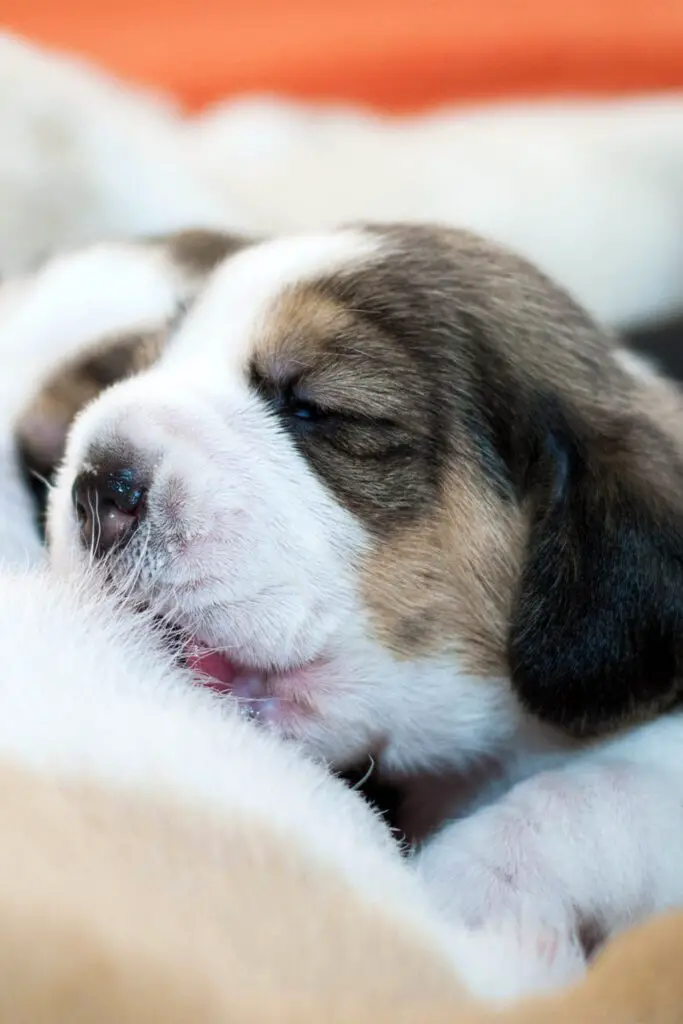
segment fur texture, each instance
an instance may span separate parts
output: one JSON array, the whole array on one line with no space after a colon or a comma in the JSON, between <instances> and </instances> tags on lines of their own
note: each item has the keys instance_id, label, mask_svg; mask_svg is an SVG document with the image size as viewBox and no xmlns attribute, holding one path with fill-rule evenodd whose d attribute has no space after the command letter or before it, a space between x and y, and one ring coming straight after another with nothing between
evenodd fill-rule
<instances>
[{"instance_id":1,"label":"fur texture","mask_svg":"<svg viewBox=\"0 0 683 1024\"><path fill-rule=\"evenodd\" d=\"M137 530L104 560L107 577L186 635L195 666L265 726L342 767L374 757L380 776L408 786L414 773L451 773L468 796L444 801L441 830L420 852L418 864L438 909L455 924L506 936L505 965L528 988L581 974L587 953L626 925L682 901L683 781L676 753L683 727L677 711L661 717L679 698L680 399L674 387L626 355L561 291L521 260L466 233L389 226L257 243L238 250L211 274L153 368L107 390L77 418L51 505L50 534L53 564L69 573L93 565L96 545L84 546L71 490L90 496L92 521L113 512L97 481L130 469L145 495Z\"/></svg>"},{"instance_id":2,"label":"fur texture","mask_svg":"<svg viewBox=\"0 0 683 1024\"><path fill-rule=\"evenodd\" d=\"M0 773L6 836L0 851L0 1020L9 1024L28 1019L34 1024L73 1024L97 1020L101 1024L174 1024L196 1019L212 1024L273 1024L329 1022L457 1024L541 1024L547 1022L599 1021L603 1024L679 1024L683 997L680 968L683 936L681 916L665 918L620 939L601 956L583 984L566 992L533 1000L501 1013L472 1004L438 956L423 946L407 924L393 921L385 906L367 903L332 870L321 867L304 847L247 814L219 820L167 798L156 799L96 785L51 780L4 764Z\"/></svg>"}]
</instances>

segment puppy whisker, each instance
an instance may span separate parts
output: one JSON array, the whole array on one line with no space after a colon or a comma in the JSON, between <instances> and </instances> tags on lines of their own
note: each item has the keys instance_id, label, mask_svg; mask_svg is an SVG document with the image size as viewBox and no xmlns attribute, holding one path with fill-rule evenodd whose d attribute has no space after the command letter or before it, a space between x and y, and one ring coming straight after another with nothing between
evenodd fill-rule
<instances>
[{"instance_id":1,"label":"puppy whisker","mask_svg":"<svg viewBox=\"0 0 683 1024\"><path fill-rule=\"evenodd\" d=\"M30 476L42 484L48 491L52 491L56 490L56 485L49 480L34 468L30 468L29 471Z\"/></svg>"}]
</instances>

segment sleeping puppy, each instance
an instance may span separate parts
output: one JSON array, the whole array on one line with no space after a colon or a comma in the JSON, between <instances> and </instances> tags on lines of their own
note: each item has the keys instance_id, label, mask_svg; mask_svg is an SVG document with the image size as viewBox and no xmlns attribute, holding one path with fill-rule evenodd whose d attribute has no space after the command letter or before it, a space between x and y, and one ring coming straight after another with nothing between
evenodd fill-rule
<instances>
[{"instance_id":1,"label":"sleeping puppy","mask_svg":"<svg viewBox=\"0 0 683 1024\"><path fill-rule=\"evenodd\" d=\"M53 563L61 569L100 567L102 578L184 635L187 659L210 688L230 695L263 725L342 767L374 757L380 777L403 782L421 774L452 775L465 795L440 809L442 828L420 851L417 862L442 913L473 928L506 928L511 943L500 963L531 987L545 983L551 961L557 978L574 976L595 944L653 910L683 901L683 771L679 753L683 727L678 711L683 619L682 451L679 394L649 368L621 350L565 294L523 261L468 234L427 227L357 228L243 246L215 269L151 368L107 390L77 418L51 502L49 532Z\"/></svg>"},{"instance_id":2,"label":"sleeping puppy","mask_svg":"<svg viewBox=\"0 0 683 1024\"><path fill-rule=\"evenodd\" d=\"M19 395L14 415L21 411L17 433L24 464L34 482L49 478L64 454L66 434L76 413L108 386L145 369L159 357L170 327L194 298L215 266L246 243L240 236L196 230L134 244L101 244L49 260L37 273L0 285L0 320L3 330L2 348L13 364L14 375L0 387L3 413L11 419ZM35 399L24 409L25 395L35 392Z\"/></svg>"}]
</instances>

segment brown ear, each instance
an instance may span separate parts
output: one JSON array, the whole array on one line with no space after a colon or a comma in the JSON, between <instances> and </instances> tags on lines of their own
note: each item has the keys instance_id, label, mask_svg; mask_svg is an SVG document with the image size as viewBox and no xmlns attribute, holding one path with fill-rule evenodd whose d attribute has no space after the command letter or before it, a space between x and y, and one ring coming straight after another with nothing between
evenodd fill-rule
<instances>
[{"instance_id":1,"label":"brown ear","mask_svg":"<svg viewBox=\"0 0 683 1024\"><path fill-rule=\"evenodd\" d=\"M42 512L46 498L45 482L49 483L64 454L67 435L75 416L106 388L151 366L162 352L168 331L164 328L156 331L123 335L103 341L93 348L64 364L51 376L21 415L15 427L15 436L21 463Z\"/></svg>"},{"instance_id":2,"label":"brown ear","mask_svg":"<svg viewBox=\"0 0 683 1024\"><path fill-rule=\"evenodd\" d=\"M49 483L64 454L68 432L76 415L106 388L150 367L162 353L166 340L189 305L193 302L210 273L223 261L253 243L254 239L243 235L200 229L192 229L148 239L138 243L163 247L170 266L175 267L181 287L177 313L171 321L141 332L126 332L100 340L90 348L62 365L46 382L19 418L15 428L15 436L22 467L38 502L42 517L45 510L45 482Z\"/></svg>"},{"instance_id":3,"label":"brown ear","mask_svg":"<svg viewBox=\"0 0 683 1024\"><path fill-rule=\"evenodd\" d=\"M48 478L64 454L66 435L76 414L105 388L151 366L160 355L167 338L188 306L192 303L209 274L224 260L252 244L254 240L243 235L200 229L191 229L139 241L139 245L153 245L163 249L170 266L175 267L181 286L177 314L171 321L141 332L124 332L111 337L100 339L87 350L62 365L48 380L20 418L16 431L19 447L28 469Z\"/></svg>"},{"instance_id":4,"label":"brown ear","mask_svg":"<svg viewBox=\"0 0 683 1024\"><path fill-rule=\"evenodd\" d=\"M683 514L675 492L683 493L683 462L671 439L645 418L620 416L590 426L554 406L545 417L544 433L537 435L535 461L530 465L527 497L532 511L526 558L512 616L508 650L512 682L524 705L541 719L580 735L603 732L630 720L648 717L674 705L683 695Z\"/></svg>"}]
</instances>

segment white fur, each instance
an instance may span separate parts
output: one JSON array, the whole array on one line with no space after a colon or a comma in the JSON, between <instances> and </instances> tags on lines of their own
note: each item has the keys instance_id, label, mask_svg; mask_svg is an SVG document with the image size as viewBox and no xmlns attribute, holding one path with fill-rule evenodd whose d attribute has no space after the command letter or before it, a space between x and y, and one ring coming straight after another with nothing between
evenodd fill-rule
<instances>
[{"instance_id":1,"label":"white fur","mask_svg":"<svg viewBox=\"0 0 683 1024\"><path fill-rule=\"evenodd\" d=\"M319 758L342 762L379 748L381 767L388 774L447 769L462 773L486 757L498 765L497 783L478 788L466 819L446 827L425 849L418 860L436 905L455 924L464 922L483 940L501 949L497 992L540 987L572 978L585 967L578 932L591 924L606 936L654 910L683 902L683 718L670 716L611 742L576 750L549 730L532 724L517 705L506 680L471 679L449 660L400 661L374 639L352 569L367 540L362 529L324 487L247 385L248 355L286 286L373 260L373 245L362 235L343 233L265 243L228 260L212 279L156 368L112 389L78 418L50 512L54 563L67 571L90 561L80 544L70 497L71 483L92 450L128 450L133 464L151 467L152 480L145 520L120 567L120 583L202 639L250 667L236 682L236 691L271 729L300 741Z\"/></svg>"},{"instance_id":2,"label":"white fur","mask_svg":"<svg viewBox=\"0 0 683 1024\"><path fill-rule=\"evenodd\" d=\"M514 919L523 927L523 941L512 941L507 955L509 967L516 961L528 975L543 976L551 964L560 976L574 977L583 960L578 939L586 929L604 939L660 910L683 905L683 769L680 753L683 740L683 715L674 715L633 730L619 738L577 754L558 767L543 770L515 786L499 800L444 828L419 854L418 867L429 886L435 905L455 923L485 930Z\"/></svg>"},{"instance_id":3,"label":"white fur","mask_svg":"<svg viewBox=\"0 0 683 1024\"><path fill-rule=\"evenodd\" d=\"M169 263L163 246L111 243L97 245L69 254L61 255L48 262L35 274L11 279L0 286L0 322L3 332L0 341L0 352L12 371L0 376L0 409L5 422L11 422L43 380L66 359L92 344L122 332L155 329L171 319L178 305L185 297L185 283L175 268Z\"/></svg>"}]
</instances>

